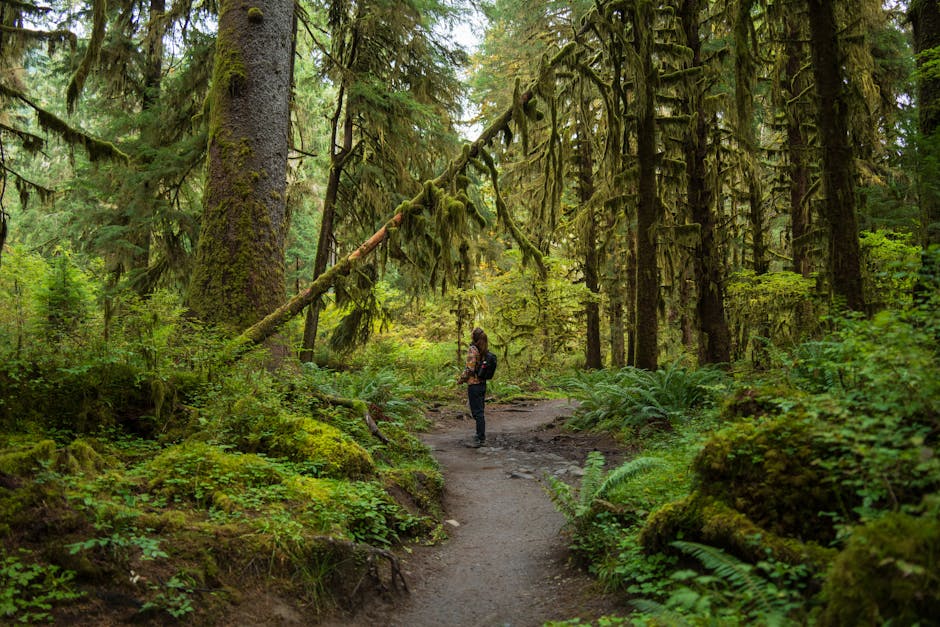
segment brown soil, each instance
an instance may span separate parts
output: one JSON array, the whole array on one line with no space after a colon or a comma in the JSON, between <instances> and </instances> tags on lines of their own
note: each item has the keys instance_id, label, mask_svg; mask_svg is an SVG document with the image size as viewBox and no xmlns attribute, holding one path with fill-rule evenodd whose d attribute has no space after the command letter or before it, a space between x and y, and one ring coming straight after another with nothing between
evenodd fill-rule
<instances>
[{"instance_id":1,"label":"brown soil","mask_svg":"<svg viewBox=\"0 0 940 627\"><path fill-rule=\"evenodd\" d=\"M620 461L625 451L608 437L562 432L560 420L572 413L574 406L563 400L487 406L487 446L477 449L467 447L475 428L469 415L439 413L433 431L423 437L442 466L445 478L445 526L449 539L434 547L418 547L401 559L410 592L397 598L372 601L357 611L322 623L329 626L358 625L401 627L444 626L535 626L551 620L564 620L579 617L587 621L603 615L627 613L615 597L603 593L592 578L572 564L563 532L564 518L555 510L546 491L548 474L576 484L588 452L602 450L610 465Z\"/></svg>"}]
</instances>

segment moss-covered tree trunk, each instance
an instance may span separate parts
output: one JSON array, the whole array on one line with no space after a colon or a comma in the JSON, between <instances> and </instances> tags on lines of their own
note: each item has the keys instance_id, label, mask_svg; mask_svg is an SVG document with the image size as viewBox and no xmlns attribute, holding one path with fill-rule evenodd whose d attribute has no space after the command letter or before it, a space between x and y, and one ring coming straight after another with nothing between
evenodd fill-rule
<instances>
[{"instance_id":1,"label":"moss-covered tree trunk","mask_svg":"<svg viewBox=\"0 0 940 627\"><path fill-rule=\"evenodd\" d=\"M940 245L940 72L923 67L927 59L920 55L917 62L921 69L918 82L919 127L920 133L918 168L922 231L921 242L925 252L931 246ZM913 28L915 52L919 54L940 48L940 4L935 0L914 0L909 6L909 17ZM917 290L924 290L923 285L936 282L940 269L932 266L936 257L924 255L922 273L926 280L918 282Z\"/></svg>"},{"instance_id":2,"label":"moss-covered tree trunk","mask_svg":"<svg viewBox=\"0 0 940 627\"><path fill-rule=\"evenodd\" d=\"M842 69L843 61L834 9L830 0L806 0L809 11L811 51L818 103L817 121L823 154L823 175L826 197L824 208L829 234L829 267L831 289L837 300L843 301L845 306L854 311L865 311L865 305L861 274L856 206L854 153L849 140L846 97Z\"/></svg>"},{"instance_id":3,"label":"moss-covered tree trunk","mask_svg":"<svg viewBox=\"0 0 940 627\"><path fill-rule=\"evenodd\" d=\"M706 83L699 74L694 74L690 82L687 113L693 121L686 135L684 145L686 166L688 203L693 222L699 225L700 235L695 251L694 270L697 295L696 306L699 333L697 341L699 364L730 363L730 336L724 306L724 285L721 259L716 238L716 216L713 208L714 194L707 175L708 135L707 113L704 105L705 95L700 87ZM701 52L700 19L702 0L683 0L679 10L686 46L692 51L691 68L704 68Z\"/></svg>"},{"instance_id":4,"label":"moss-covered tree trunk","mask_svg":"<svg viewBox=\"0 0 940 627\"><path fill-rule=\"evenodd\" d=\"M807 277L813 270L811 255L811 214L808 196L811 180L809 157L809 142L806 129L808 124L806 111L802 95L809 86L808 76L804 69L806 58L804 29L800 26L804 20L788 11L784 16L786 37L785 50L786 59L784 92L790 105L786 107L787 125L787 150L789 165L789 185L793 271Z\"/></svg>"},{"instance_id":5,"label":"moss-covered tree trunk","mask_svg":"<svg viewBox=\"0 0 940 627\"><path fill-rule=\"evenodd\" d=\"M586 212L583 233L584 267L583 271L585 284L592 296L585 304L586 341L585 352L585 367L589 369L600 369L602 365L600 330L599 280L598 229L596 210L590 204L595 192L594 171L594 162L592 150L592 135L589 119L590 102L582 94L577 123L577 140L575 148L577 155L579 201Z\"/></svg>"},{"instance_id":6,"label":"moss-covered tree trunk","mask_svg":"<svg viewBox=\"0 0 940 627\"><path fill-rule=\"evenodd\" d=\"M752 14L755 0L738 0L733 32L735 57L735 94L736 128L740 149L739 156L742 166L742 173L747 190L752 247L753 267L756 274L765 274L768 269L765 236L766 229L760 171L759 147L755 129L754 108L754 89L756 78L756 47Z\"/></svg>"},{"instance_id":7,"label":"moss-covered tree trunk","mask_svg":"<svg viewBox=\"0 0 940 627\"><path fill-rule=\"evenodd\" d=\"M656 233L660 212L660 205L657 188L656 113L655 103L657 75L653 60L653 8L649 0L637 0L632 14L633 42L638 66L635 71L637 122L638 192L637 207L636 324L636 367L654 371L658 368L658 318L660 287Z\"/></svg>"},{"instance_id":8,"label":"moss-covered tree trunk","mask_svg":"<svg viewBox=\"0 0 940 627\"><path fill-rule=\"evenodd\" d=\"M219 6L219 23L210 99L210 127L208 165L203 217L188 301L193 311L206 322L242 329L263 318L284 300L284 246L288 220L285 197L292 59L293 0L273 0L262 3L222 0Z\"/></svg>"}]
</instances>

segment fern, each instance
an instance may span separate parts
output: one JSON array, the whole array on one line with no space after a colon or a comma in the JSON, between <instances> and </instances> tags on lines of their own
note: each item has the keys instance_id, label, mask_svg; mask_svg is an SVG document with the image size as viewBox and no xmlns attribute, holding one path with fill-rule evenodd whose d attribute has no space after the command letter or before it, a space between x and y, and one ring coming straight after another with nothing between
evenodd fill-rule
<instances>
[{"instance_id":1,"label":"fern","mask_svg":"<svg viewBox=\"0 0 940 627\"><path fill-rule=\"evenodd\" d=\"M569 426L576 429L617 429L664 420L674 421L682 418L690 411L709 402L716 391L716 386L724 382L726 378L724 373L714 368L686 369L675 363L666 368L653 372L628 367L618 371L599 371L588 373L580 373L562 381L572 396L580 400L581 404L576 416L569 421Z\"/></svg>"},{"instance_id":2,"label":"fern","mask_svg":"<svg viewBox=\"0 0 940 627\"><path fill-rule=\"evenodd\" d=\"M624 484L633 479L640 474L652 468L663 464L661 459L649 457L639 457L623 464L608 474L597 488L592 499L599 498L605 498L610 491Z\"/></svg>"},{"instance_id":3,"label":"fern","mask_svg":"<svg viewBox=\"0 0 940 627\"><path fill-rule=\"evenodd\" d=\"M653 600L640 598L630 600L630 604L643 613L659 618L672 627L688 627L691 625L681 613L673 610L666 605Z\"/></svg>"},{"instance_id":4,"label":"fern","mask_svg":"<svg viewBox=\"0 0 940 627\"><path fill-rule=\"evenodd\" d=\"M585 463L584 472L579 493L578 514L579 516L589 509L595 497L598 488L601 484L603 475L603 467L605 460L603 454L598 451L591 451L588 455Z\"/></svg>"},{"instance_id":5,"label":"fern","mask_svg":"<svg viewBox=\"0 0 940 627\"><path fill-rule=\"evenodd\" d=\"M757 605L757 611L766 625L782 625L787 623L785 608L779 607L783 600L772 583L753 572L753 566L715 547L687 541L675 541L670 544L685 553L694 557L721 579L740 592L750 601L745 605Z\"/></svg>"},{"instance_id":6,"label":"fern","mask_svg":"<svg viewBox=\"0 0 940 627\"><path fill-rule=\"evenodd\" d=\"M652 467L662 464L662 460L647 457L637 458L627 462L605 475L603 469L605 458L600 451L591 451L587 457L580 487L576 497L570 485L554 477L548 477L549 495L559 512L563 514L569 524L576 524L589 513L597 500L604 498L610 491L634 478Z\"/></svg>"},{"instance_id":7,"label":"fern","mask_svg":"<svg viewBox=\"0 0 940 627\"><path fill-rule=\"evenodd\" d=\"M550 499L569 524L573 524L577 518L577 504L571 486L557 478L549 474L548 479L548 492Z\"/></svg>"}]
</instances>

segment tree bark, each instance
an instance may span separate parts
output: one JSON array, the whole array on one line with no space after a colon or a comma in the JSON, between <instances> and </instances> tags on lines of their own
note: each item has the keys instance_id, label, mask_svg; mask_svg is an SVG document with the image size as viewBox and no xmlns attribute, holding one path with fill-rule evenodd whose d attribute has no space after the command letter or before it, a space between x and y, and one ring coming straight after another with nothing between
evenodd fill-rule
<instances>
[{"instance_id":1,"label":"tree bark","mask_svg":"<svg viewBox=\"0 0 940 627\"><path fill-rule=\"evenodd\" d=\"M331 163L321 216L321 223L313 271L313 279L318 277L327 269L334 235L334 221L339 187L345 163L352 151L353 143L353 121L345 86L339 91L337 108L333 118L331 132ZM300 354L300 360L305 363L313 360L321 304L321 300L317 299L307 309L303 341L303 349ZM341 148L336 149L340 116L343 110L343 136Z\"/></svg>"},{"instance_id":2,"label":"tree bark","mask_svg":"<svg viewBox=\"0 0 940 627\"><path fill-rule=\"evenodd\" d=\"M793 271L807 277L811 274L813 269L811 255L811 214L808 196L810 190L809 145L806 131L805 107L802 102L802 95L810 85L803 68L806 57L800 17L789 12L785 14L786 43L785 92L790 103L786 108L787 122L787 151L789 163L789 185Z\"/></svg>"},{"instance_id":3,"label":"tree bark","mask_svg":"<svg viewBox=\"0 0 940 627\"><path fill-rule=\"evenodd\" d=\"M829 254L830 288L837 301L844 301L844 306L853 311L866 311L862 284L856 208L854 152L849 142L846 96L843 84L842 57L834 11L831 0L807 0L810 22L812 59L818 99L817 121L823 152L823 176L826 192L824 208L829 234Z\"/></svg>"},{"instance_id":4,"label":"tree bark","mask_svg":"<svg viewBox=\"0 0 940 627\"><path fill-rule=\"evenodd\" d=\"M920 134L918 168L921 214L921 243L923 248L921 276L924 278L916 283L915 292L925 291L925 286L935 283L940 273L940 268L934 267L937 257L926 253L930 247L940 245L940 89L940 75L935 70L921 74L918 83L919 126ZM909 17L913 28L915 53L919 54L940 47L940 4L935 0L915 0L910 4ZM918 66L922 67L924 63L923 57L918 57Z\"/></svg>"},{"instance_id":5,"label":"tree bark","mask_svg":"<svg viewBox=\"0 0 940 627\"><path fill-rule=\"evenodd\" d=\"M653 61L653 8L649 0L637 0L633 10L633 44L639 65L636 69L637 151L639 170L637 212L637 235L636 364L639 368L654 371L658 368L658 316L660 289L656 232L660 216L660 204L657 191L656 116L655 100L657 81L657 73Z\"/></svg>"},{"instance_id":6,"label":"tree bark","mask_svg":"<svg viewBox=\"0 0 940 627\"><path fill-rule=\"evenodd\" d=\"M589 205L595 191L591 134L587 117L590 104L582 98L581 107L578 113L577 130L578 137L576 146L578 167L578 188L579 200L583 209L587 213L582 244L584 252L584 275L585 285L591 294L591 298L585 305L586 330L585 365L586 369L600 369L602 365L600 327L599 280L599 264L597 244L597 218L595 209Z\"/></svg>"},{"instance_id":7,"label":"tree bark","mask_svg":"<svg viewBox=\"0 0 940 627\"><path fill-rule=\"evenodd\" d=\"M741 148L742 171L747 191L750 221L752 230L752 247L753 267L756 274L765 274L768 269L765 240L765 221L762 202L762 192L759 171L759 149L755 132L754 107L753 103L756 72L754 57L756 53L756 47L752 39L753 24L751 14L754 0L738 0L737 11L734 27L735 57L735 96L738 140Z\"/></svg>"},{"instance_id":8,"label":"tree bark","mask_svg":"<svg viewBox=\"0 0 940 627\"><path fill-rule=\"evenodd\" d=\"M189 295L190 308L204 321L242 330L275 309L284 299L284 247L287 228L286 191L294 2L290 0L271 0L258 9L235 0L222 0L219 9L219 23L210 99L210 121L207 180L202 224Z\"/></svg>"},{"instance_id":9,"label":"tree bark","mask_svg":"<svg viewBox=\"0 0 940 627\"><path fill-rule=\"evenodd\" d=\"M696 288L696 310L699 330L697 345L699 364L730 363L730 337L724 305L724 285L720 253L716 239L716 217L713 208L714 193L709 184L706 163L708 151L706 113L703 94L699 85L704 84L699 75L695 75L690 86L688 112L694 122L686 136L684 144L686 166L688 203L693 222L699 225L700 233L694 257L694 272ZM692 50L692 67L702 68L700 25L701 0L684 0L679 10L687 47Z\"/></svg>"}]
</instances>

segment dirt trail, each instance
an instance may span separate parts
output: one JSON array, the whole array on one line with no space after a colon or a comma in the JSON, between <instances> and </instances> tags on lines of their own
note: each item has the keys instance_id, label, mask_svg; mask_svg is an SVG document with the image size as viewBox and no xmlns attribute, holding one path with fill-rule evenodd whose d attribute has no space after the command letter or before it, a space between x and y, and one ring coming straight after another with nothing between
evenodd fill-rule
<instances>
[{"instance_id":1,"label":"dirt trail","mask_svg":"<svg viewBox=\"0 0 940 627\"><path fill-rule=\"evenodd\" d=\"M374 602L353 616L331 621L326 625L382 625L391 627L490 626L529 627L549 621L574 618L591 619L623 610L611 596L604 595L589 576L570 565L564 538L559 534L565 519L554 509L545 490L545 473L576 482L588 451L603 450L609 461L616 462L622 454L612 442L602 437L560 433L556 419L570 415L574 407L565 401L541 401L525 405L487 405L487 446L475 450L466 446L473 434L473 422L469 417L439 416L435 430L423 437L443 467L446 486L444 501L449 539L435 547L420 547L402 560L411 593L393 603Z\"/></svg>"}]
</instances>

